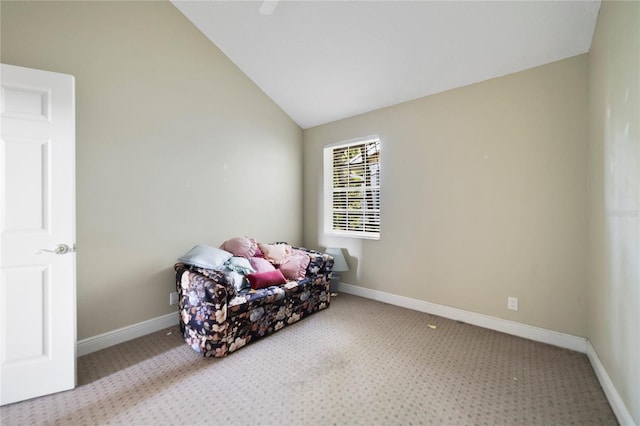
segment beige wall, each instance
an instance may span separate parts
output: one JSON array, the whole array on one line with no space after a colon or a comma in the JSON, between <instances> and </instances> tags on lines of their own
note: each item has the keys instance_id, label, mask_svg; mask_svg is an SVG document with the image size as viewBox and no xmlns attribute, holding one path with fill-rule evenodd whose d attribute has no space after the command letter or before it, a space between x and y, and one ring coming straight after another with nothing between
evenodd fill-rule
<instances>
[{"instance_id":1,"label":"beige wall","mask_svg":"<svg viewBox=\"0 0 640 426\"><path fill-rule=\"evenodd\" d=\"M350 284L502 318L574 335L586 336L586 282L587 80L587 55L573 58L402 104L304 131L304 240L307 245L317 247L337 246L347 249L351 271L342 275L342 281ZM378 133L382 140L382 238L378 241L330 237L322 233L322 149L325 144ZM520 310L516 312L507 310L507 296L519 297Z\"/></svg>"},{"instance_id":2,"label":"beige wall","mask_svg":"<svg viewBox=\"0 0 640 426\"><path fill-rule=\"evenodd\" d=\"M589 80L589 182L590 186L589 233L590 239L588 310L588 336L593 347L633 418L636 425L640 423L640 177L640 2L610 2L602 2L589 60L590 69Z\"/></svg>"},{"instance_id":3,"label":"beige wall","mask_svg":"<svg viewBox=\"0 0 640 426\"><path fill-rule=\"evenodd\" d=\"M1 2L1 62L72 74L77 80L78 337L82 339L169 313L167 294L174 289L171 266L175 258L197 243L217 244L229 236L248 234L262 240L284 239L318 248L334 246L347 248L352 271L342 275L348 283L589 338L636 423L640 423L640 354L639 177L640 152L638 135L640 8L638 2L602 3L592 53L307 130L302 164L301 130L169 3L161 2ZM383 228L380 242L329 237L321 233L322 146L329 143L377 133L383 138ZM518 296L520 311L506 310L506 296ZM304 217L300 199L304 165Z\"/></svg>"},{"instance_id":4,"label":"beige wall","mask_svg":"<svg viewBox=\"0 0 640 426\"><path fill-rule=\"evenodd\" d=\"M78 276L78 339L82 339L177 311L168 305L168 293L174 289L172 267L175 259L197 243L217 245L232 235L251 235L263 241L286 240L298 244L302 241L301 164L303 131L242 73L169 2L1 2L1 61L11 64L71 74L76 77L77 109L77 210Z\"/></svg>"}]
</instances>

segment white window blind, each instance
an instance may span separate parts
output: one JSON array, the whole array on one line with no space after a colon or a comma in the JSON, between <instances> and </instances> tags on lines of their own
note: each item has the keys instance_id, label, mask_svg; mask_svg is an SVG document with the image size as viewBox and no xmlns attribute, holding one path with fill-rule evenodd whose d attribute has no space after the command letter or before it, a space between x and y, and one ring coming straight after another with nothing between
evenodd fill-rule
<instances>
[{"instance_id":1,"label":"white window blind","mask_svg":"<svg viewBox=\"0 0 640 426\"><path fill-rule=\"evenodd\" d=\"M376 239L380 239L380 147L381 143L379 137L369 137L328 146L324 148L325 214L325 232L340 235Z\"/></svg>"}]
</instances>

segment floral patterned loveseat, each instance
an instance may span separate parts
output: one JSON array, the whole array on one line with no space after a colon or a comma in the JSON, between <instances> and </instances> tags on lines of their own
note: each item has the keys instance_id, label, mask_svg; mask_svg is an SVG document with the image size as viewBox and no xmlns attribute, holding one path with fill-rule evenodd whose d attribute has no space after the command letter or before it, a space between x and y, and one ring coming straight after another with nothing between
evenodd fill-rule
<instances>
[{"instance_id":1,"label":"floral patterned loveseat","mask_svg":"<svg viewBox=\"0 0 640 426\"><path fill-rule=\"evenodd\" d=\"M190 259L179 258L175 266L180 318L180 329L187 344L207 357L223 357L255 340L268 335L296 322L310 314L329 307L331 295L329 289L334 258L329 255L300 247L291 247L298 257L304 260L297 280L286 279L286 283L255 288L240 285L256 274L250 274L237 264L246 266L247 262L242 263L243 256L235 256L216 268L206 267ZM255 258L250 256L251 252L240 252L254 264ZM284 270L287 264L279 265L274 267Z\"/></svg>"}]
</instances>

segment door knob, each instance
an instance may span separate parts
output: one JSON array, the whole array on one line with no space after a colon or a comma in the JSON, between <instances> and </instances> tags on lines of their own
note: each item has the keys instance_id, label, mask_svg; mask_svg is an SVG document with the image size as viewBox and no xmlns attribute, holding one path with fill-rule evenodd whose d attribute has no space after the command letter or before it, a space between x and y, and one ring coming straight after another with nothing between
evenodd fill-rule
<instances>
[{"instance_id":1,"label":"door knob","mask_svg":"<svg viewBox=\"0 0 640 426\"><path fill-rule=\"evenodd\" d=\"M55 246L53 250L47 249L41 249L36 252L36 254L41 254L45 252L50 253L58 254L59 255L64 254L71 251L75 251L75 244L71 247L65 244L59 244Z\"/></svg>"}]
</instances>

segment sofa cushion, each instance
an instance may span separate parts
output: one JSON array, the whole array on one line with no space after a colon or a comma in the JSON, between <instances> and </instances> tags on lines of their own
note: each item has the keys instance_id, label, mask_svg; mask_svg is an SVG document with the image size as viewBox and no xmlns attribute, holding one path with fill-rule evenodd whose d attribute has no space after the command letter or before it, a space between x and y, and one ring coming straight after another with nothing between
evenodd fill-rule
<instances>
[{"instance_id":1,"label":"sofa cushion","mask_svg":"<svg viewBox=\"0 0 640 426\"><path fill-rule=\"evenodd\" d=\"M228 317L232 322L237 316L254 310L260 307L270 310L272 306L284 306L295 307L310 302L309 295L313 294L315 298L319 300L322 296L323 288L314 286L311 279L307 278L300 281L288 281L285 285L267 287L256 290L252 289L245 293L241 293L234 297L229 299L228 306Z\"/></svg>"},{"instance_id":2,"label":"sofa cushion","mask_svg":"<svg viewBox=\"0 0 640 426\"><path fill-rule=\"evenodd\" d=\"M285 263L291 258L292 250L290 246L286 244L259 244L259 247L262 252L265 259L272 263L277 265Z\"/></svg>"},{"instance_id":3,"label":"sofa cushion","mask_svg":"<svg viewBox=\"0 0 640 426\"><path fill-rule=\"evenodd\" d=\"M252 289L259 289L265 287L284 284L287 282L284 276L281 271L276 269L272 271L250 274L247 275Z\"/></svg>"},{"instance_id":4,"label":"sofa cushion","mask_svg":"<svg viewBox=\"0 0 640 426\"><path fill-rule=\"evenodd\" d=\"M245 312L267 304L279 304L285 298L285 287L295 282L290 282L283 286L274 286L262 288L257 290L251 289L248 292L239 294L234 297L229 299L228 306L230 316Z\"/></svg>"},{"instance_id":5,"label":"sofa cushion","mask_svg":"<svg viewBox=\"0 0 640 426\"><path fill-rule=\"evenodd\" d=\"M223 268L224 263L233 256L230 252L217 248L205 245L195 245L189 252L178 258L178 261L187 264L202 268L218 270Z\"/></svg>"},{"instance_id":6,"label":"sofa cushion","mask_svg":"<svg viewBox=\"0 0 640 426\"><path fill-rule=\"evenodd\" d=\"M221 246L221 248L232 253L235 256L249 258L255 255L258 246L254 238L247 237L235 237L224 242Z\"/></svg>"},{"instance_id":7,"label":"sofa cushion","mask_svg":"<svg viewBox=\"0 0 640 426\"><path fill-rule=\"evenodd\" d=\"M288 280L292 280L296 281L305 278L307 266L309 265L310 259L308 255L304 252L300 250L292 249L293 252L290 258L286 263L279 265L279 269Z\"/></svg>"}]
</instances>

